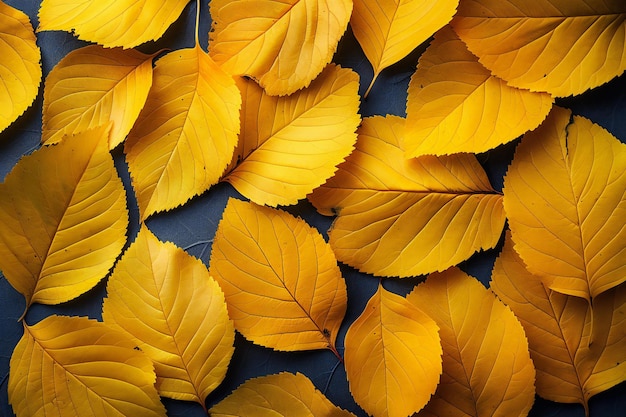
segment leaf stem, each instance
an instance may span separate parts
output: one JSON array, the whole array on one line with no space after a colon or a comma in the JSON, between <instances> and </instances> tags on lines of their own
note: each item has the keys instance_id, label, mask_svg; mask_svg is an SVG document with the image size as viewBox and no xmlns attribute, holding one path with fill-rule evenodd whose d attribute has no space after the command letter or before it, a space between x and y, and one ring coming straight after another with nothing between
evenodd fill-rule
<instances>
[{"instance_id":1,"label":"leaf stem","mask_svg":"<svg viewBox=\"0 0 626 417\"><path fill-rule=\"evenodd\" d=\"M196 11L195 30L195 43L197 47L199 44L199 29L200 11L201 3L200 5L200 0L196 0Z\"/></svg>"}]
</instances>

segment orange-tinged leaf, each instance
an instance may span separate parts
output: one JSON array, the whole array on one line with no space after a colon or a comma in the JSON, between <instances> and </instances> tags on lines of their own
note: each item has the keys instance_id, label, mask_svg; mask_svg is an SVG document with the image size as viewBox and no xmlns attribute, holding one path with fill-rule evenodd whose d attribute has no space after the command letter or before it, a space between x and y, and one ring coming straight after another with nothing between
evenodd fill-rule
<instances>
[{"instance_id":1,"label":"orange-tinged leaf","mask_svg":"<svg viewBox=\"0 0 626 417\"><path fill-rule=\"evenodd\" d=\"M427 154L442 155L464 152L478 153L486 151L516 138L529 130L536 128L545 118L551 109L553 100L549 94L524 90L509 86L502 80L490 74L467 49L465 45L448 26L436 34L434 40L420 58L417 69L412 77L408 88L406 129L404 146L408 158Z\"/></svg>"},{"instance_id":2,"label":"orange-tinged leaf","mask_svg":"<svg viewBox=\"0 0 626 417\"><path fill-rule=\"evenodd\" d=\"M418 285L407 297L408 301L419 307L434 320L440 328L440 335L443 348L443 372L439 386L431 401L419 415L424 416L526 416L533 404L535 392L534 384L535 370L529 354L528 343L523 328L511 310L500 301L478 281L454 266L445 272L431 274L424 283Z\"/></svg>"},{"instance_id":3,"label":"orange-tinged leaf","mask_svg":"<svg viewBox=\"0 0 626 417\"><path fill-rule=\"evenodd\" d=\"M237 148L224 180L230 183L243 195L258 204L274 206L294 204L332 176L337 167L353 150L356 139L356 130L360 122L359 110L358 75L352 71L331 64L308 88L287 97L274 97L266 95L253 81L242 79L239 84L242 92L241 133Z\"/></svg>"},{"instance_id":4,"label":"orange-tinged leaf","mask_svg":"<svg viewBox=\"0 0 626 417\"><path fill-rule=\"evenodd\" d=\"M108 151L108 126L64 138L61 143L40 149L19 161L0 186L0 268L7 279L26 299L27 309L33 302L55 304L70 300L92 288L106 275L125 244L128 219L125 190Z\"/></svg>"},{"instance_id":5,"label":"orange-tinged leaf","mask_svg":"<svg viewBox=\"0 0 626 417\"><path fill-rule=\"evenodd\" d=\"M210 261L210 273L218 281L225 293L229 314L234 321L236 329L252 342L278 350L288 351L329 348L338 355L335 349L335 340L346 309L346 287L332 250L315 229L284 211L245 202L231 198L224 211L214 239Z\"/></svg>"},{"instance_id":6,"label":"orange-tinged leaf","mask_svg":"<svg viewBox=\"0 0 626 417\"><path fill-rule=\"evenodd\" d=\"M528 267L529 271L542 277L543 282L553 290L566 294L582 297L588 300L626 280L626 229L623 224L626 213L626 147L608 132L584 118L571 115L571 111L556 106L541 127L525 135L517 149L504 181L504 204L516 249Z\"/></svg>"},{"instance_id":7,"label":"orange-tinged leaf","mask_svg":"<svg viewBox=\"0 0 626 417\"><path fill-rule=\"evenodd\" d=\"M245 382L229 395L209 410L212 417L259 416L286 417L355 417L352 413L339 408L331 403L313 384L305 375L299 373L293 374L285 372L251 379Z\"/></svg>"},{"instance_id":8,"label":"orange-tinged leaf","mask_svg":"<svg viewBox=\"0 0 626 417\"><path fill-rule=\"evenodd\" d=\"M223 380L234 349L234 327L228 316L224 296L217 282L210 277L205 265L171 243L162 243L143 225L136 239L117 264L108 282L107 295L103 304L103 318L105 323L128 334L153 361L157 377L156 385L159 395L181 400L196 401L204 407L204 400Z\"/></svg>"},{"instance_id":9,"label":"orange-tinged leaf","mask_svg":"<svg viewBox=\"0 0 626 417\"><path fill-rule=\"evenodd\" d=\"M289 95L306 86L321 73L323 69L331 60L340 39L346 30L352 10L352 0L211 0L210 11L213 20L212 30L209 34L209 50L212 58L230 73L238 75L247 75L258 81L269 95Z\"/></svg>"},{"instance_id":10,"label":"orange-tinged leaf","mask_svg":"<svg viewBox=\"0 0 626 417\"><path fill-rule=\"evenodd\" d=\"M339 168L335 175L310 195L309 199L322 215L338 214L329 232L330 243L339 261L349 264L364 272L382 276L412 276L445 269L470 257L475 251L495 246L501 234L505 219L502 203L502 196L493 190L483 169L472 154L461 154L444 157L427 156L415 159L405 159L402 141L405 120L396 116L375 116L364 120L360 128L356 149Z\"/></svg>"},{"instance_id":11,"label":"orange-tinged leaf","mask_svg":"<svg viewBox=\"0 0 626 417\"><path fill-rule=\"evenodd\" d=\"M5 129L22 114L31 105L37 94L39 85L42 77L41 61L41 52L36 43L36 39L33 28L27 16L21 11L11 7L0 1L0 56L2 56L2 64L0 68L0 132Z\"/></svg>"},{"instance_id":12,"label":"orange-tinged leaf","mask_svg":"<svg viewBox=\"0 0 626 417\"><path fill-rule=\"evenodd\" d=\"M64 135L87 130L112 121L109 146L111 150L125 139L144 105L152 82L152 57L133 50L105 49L97 45L90 45L71 52L58 63L47 76L44 89L43 122L42 143L50 144L60 141Z\"/></svg>"},{"instance_id":13,"label":"orange-tinged leaf","mask_svg":"<svg viewBox=\"0 0 626 417\"><path fill-rule=\"evenodd\" d=\"M351 393L358 404L373 417L406 417L422 409L436 389L442 370L442 349L437 326L431 318L404 298L386 290L379 285L378 289L368 302L364 310L348 329L345 339L345 366Z\"/></svg>"},{"instance_id":14,"label":"orange-tinged leaf","mask_svg":"<svg viewBox=\"0 0 626 417\"><path fill-rule=\"evenodd\" d=\"M172 209L186 202L191 198L203 192L217 182L231 159L239 131L239 112L242 98L232 77L222 71L197 44L192 48L174 51L157 61L154 71L154 82L146 103L125 144L125 150L142 220L156 212Z\"/></svg>"},{"instance_id":15,"label":"orange-tinged leaf","mask_svg":"<svg viewBox=\"0 0 626 417\"><path fill-rule=\"evenodd\" d=\"M457 15L452 22L453 27L472 52L479 57L481 63L495 75L507 81L510 85L535 91L545 91L558 97L580 94L586 90L600 85L623 73L626 68L626 3L622 0L590 1L550 0L465 0L460 3Z\"/></svg>"},{"instance_id":16,"label":"orange-tinged leaf","mask_svg":"<svg viewBox=\"0 0 626 417\"><path fill-rule=\"evenodd\" d=\"M33 326L24 325L24 334L15 349L11 358L8 387L9 401L18 417L40 417L91 416L95 417L152 416L165 416L165 410L154 387L155 375L151 361L145 354L134 349L135 344L123 334L110 329L102 323L82 317L49 316Z\"/></svg>"}]
</instances>

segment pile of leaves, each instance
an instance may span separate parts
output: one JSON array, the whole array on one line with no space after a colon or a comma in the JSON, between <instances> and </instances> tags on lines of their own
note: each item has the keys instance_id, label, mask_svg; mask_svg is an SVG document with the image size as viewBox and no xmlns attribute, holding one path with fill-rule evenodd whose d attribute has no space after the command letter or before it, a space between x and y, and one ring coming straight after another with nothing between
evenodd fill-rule
<instances>
[{"instance_id":1,"label":"pile of leaves","mask_svg":"<svg viewBox=\"0 0 626 417\"><path fill-rule=\"evenodd\" d=\"M66 54L42 81L41 55L33 27L24 13L0 1L0 131L15 122L43 88L41 147L20 159L0 185L0 269L8 282L24 297L23 334L11 357L7 393L16 416L165 416L161 397L198 402L210 416L299 415L353 416L335 405L302 373L277 373L248 380L226 397L208 405L205 399L222 383L233 358L235 331L254 344L280 351L329 350L344 368L353 400L370 416L527 415L537 396L556 402L579 403L587 413L589 398L626 380L626 146L600 126L554 103L559 98L576 95L612 80L626 69L626 5L623 1L521 0L307 0L273 1L211 0L207 17L196 3L195 47L142 53L136 47L161 37L187 6L189 0L42 0L38 31L68 31L90 44ZM243 198L229 198L212 241L208 266L173 243L161 241L148 227L149 218L168 215L220 183L229 183ZM360 106L381 73L423 44L424 48L408 86L405 117L389 115L360 116ZM58 305L80 297L105 279L107 287L100 320L52 314L30 325L25 318L34 304ZM354 322L343 323L350 297L339 263L379 279L378 288ZM358 73L331 61L349 26L371 65L373 77L362 98ZM520 138L500 192L494 188L476 156ZM480 250L499 250L488 289L457 266ZM287 208L305 200L333 219L327 237ZM382 282L423 277L405 297L384 288ZM122 148L133 186L125 187L110 152ZM200 20L212 21L207 53L197 40ZM137 225L132 224L128 201L137 201ZM337 343L341 325L348 326L342 346Z\"/></svg>"}]
</instances>

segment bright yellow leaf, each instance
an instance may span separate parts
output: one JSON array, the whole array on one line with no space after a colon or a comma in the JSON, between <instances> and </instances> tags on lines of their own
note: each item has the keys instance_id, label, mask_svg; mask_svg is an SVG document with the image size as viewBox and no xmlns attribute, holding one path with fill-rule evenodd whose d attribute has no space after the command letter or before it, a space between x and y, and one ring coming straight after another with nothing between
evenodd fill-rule
<instances>
[{"instance_id":1,"label":"bright yellow leaf","mask_svg":"<svg viewBox=\"0 0 626 417\"><path fill-rule=\"evenodd\" d=\"M97 45L90 45L71 52L56 65L47 76L44 89L43 120L42 143L50 144L60 141L64 135L87 130L113 121L109 145L111 150L125 139L144 105L152 82L152 57L133 50L105 49Z\"/></svg>"},{"instance_id":2,"label":"bright yellow leaf","mask_svg":"<svg viewBox=\"0 0 626 417\"><path fill-rule=\"evenodd\" d=\"M427 154L442 155L464 152L483 152L515 139L527 131L536 128L545 118L551 109L553 100L549 94L529 91L508 86L504 81L490 74L467 49L465 45L448 26L435 35L434 40L419 59L417 70L413 75L408 88L406 129L404 146L408 158Z\"/></svg>"},{"instance_id":3,"label":"bright yellow leaf","mask_svg":"<svg viewBox=\"0 0 626 417\"><path fill-rule=\"evenodd\" d=\"M322 215L338 214L329 232L330 243L339 261L349 264L364 272L382 276L413 276L446 269L470 257L475 251L494 247L499 239L505 220L501 195L493 190L483 169L472 154L461 154L444 157L427 156L415 159L405 159L402 141L405 120L396 116L376 116L363 120L356 149L339 168L335 175L310 195L309 199Z\"/></svg>"},{"instance_id":4,"label":"bright yellow leaf","mask_svg":"<svg viewBox=\"0 0 626 417\"><path fill-rule=\"evenodd\" d=\"M588 300L626 280L626 229L623 224L626 212L626 146L601 127L582 117L572 115L570 110L555 107L541 127L525 135L517 149L504 181L504 204L516 249L528 267L529 271L542 277L543 282L553 290L566 294L582 297Z\"/></svg>"},{"instance_id":5,"label":"bright yellow leaf","mask_svg":"<svg viewBox=\"0 0 626 417\"><path fill-rule=\"evenodd\" d=\"M204 406L205 397L215 389L224 378L234 350L234 327L228 316L224 296L217 282L211 278L204 264L173 244L161 242L143 225L134 243L130 246L116 266L108 282L107 295L103 304L103 318L105 323L128 334L154 362L157 377L156 386L161 396L182 400L195 401Z\"/></svg>"},{"instance_id":6,"label":"bright yellow leaf","mask_svg":"<svg viewBox=\"0 0 626 417\"><path fill-rule=\"evenodd\" d=\"M224 179L231 184L243 195L258 204L274 206L294 204L333 175L338 166L353 150L356 139L356 130L361 120L359 115L358 74L331 64L308 88L287 97L274 97L266 95L253 81L242 79L239 84L242 92L243 101L240 139L231 164Z\"/></svg>"},{"instance_id":7,"label":"bright yellow leaf","mask_svg":"<svg viewBox=\"0 0 626 417\"><path fill-rule=\"evenodd\" d=\"M123 334L110 329L102 323L82 317L69 317L52 315L32 326L24 325L24 334L15 349L11 358L8 388L9 401L18 417L72 417L76 416L85 417L165 416L165 410L154 387L155 375L151 361L144 353L134 349L134 343Z\"/></svg>"},{"instance_id":8,"label":"bright yellow leaf","mask_svg":"<svg viewBox=\"0 0 626 417\"><path fill-rule=\"evenodd\" d=\"M239 112L241 104L240 94L232 77L222 71L197 44L192 48L174 51L157 61L154 71L154 82L146 103L125 144L125 150L142 220L156 212L172 209L186 202L191 198L205 191L218 181L232 157L239 131Z\"/></svg>"},{"instance_id":9,"label":"bright yellow leaf","mask_svg":"<svg viewBox=\"0 0 626 417\"><path fill-rule=\"evenodd\" d=\"M465 0L460 3L457 15L452 22L453 27L472 52L479 57L481 63L495 75L507 81L510 85L535 91L545 91L558 97L580 94L586 90L600 85L623 73L626 68L626 3L622 0L590 1L550 0Z\"/></svg>"},{"instance_id":10,"label":"bright yellow leaf","mask_svg":"<svg viewBox=\"0 0 626 417\"><path fill-rule=\"evenodd\" d=\"M258 81L269 95L289 95L311 83L331 60L341 38L346 30L352 10L352 0L211 0L210 11L213 20L212 30L209 34L209 50L212 58L228 72L237 75L246 75Z\"/></svg>"},{"instance_id":11,"label":"bright yellow leaf","mask_svg":"<svg viewBox=\"0 0 626 417\"><path fill-rule=\"evenodd\" d=\"M431 318L404 298L386 290L379 285L377 292L371 297L362 313L352 324L346 333L345 342L345 367L351 393L358 404L369 414L375 417L406 417L422 409L436 389L442 370L442 349L437 326Z\"/></svg>"},{"instance_id":12,"label":"bright yellow leaf","mask_svg":"<svg viewBox=\"0 0 626 417\"><path fill-rule=\"evenodd\" d=\"M440 328L440 334L443 347L443 373L437 391L430 402L418 416L526 416L533 405L535 392L534 382L535 370L529 354L528 345L524 330L512 311L500 301L478 281L455 267L441 273L431 274L424 283L417 286L407 297L408 301L421 309L433 319Z\"/></svg>"},{"instance_id":13,"label":"bright yellow leaf","mask_svg":"<svg viewBox=\"0 0 626 417\"><path fill-rule=\"evenodd\" d=\"M234 320L236 329L252 342L278 350L289 351L329 348L338 356L335 348L335 341L346 310L346 287L332 250L315 229L284 211L245 202L231 198L224 211L214 239L210 261L210 273L219 283L224 291L230 316Z\"/></svg>"},{"instance_id":14,"label":"bright yellow leaf","mask_svg":"<svg viewBox=\"0 0 626 417\"><path fill-rule=\"evenodd\" d=\"M92 288L106 275L125 244L128 219L125 190L108 151L108 126L99 128L64 138L61 143L40 149L19 161L0 186L0 268L7 279L26 299L27 308L33 303L57 304L74 298Z\"/></svg>"}]
</instances>

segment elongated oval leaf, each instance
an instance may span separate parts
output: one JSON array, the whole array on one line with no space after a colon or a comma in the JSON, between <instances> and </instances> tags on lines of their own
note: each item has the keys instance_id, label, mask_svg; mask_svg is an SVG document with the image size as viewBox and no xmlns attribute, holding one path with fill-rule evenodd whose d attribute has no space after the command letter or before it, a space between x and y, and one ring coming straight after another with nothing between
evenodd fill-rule
<instances>
[{"instance_id":1,"label":"elongated oval leaf","mask_svg":"<svg viewBox=\"0 0 626 417\"><path fill-rule=\"evenodd\" d=\"M202 262L171 243L162 243L143 225L135 241L118 263L108 282L107 295L103 304L103 318L106 323L130 335L154 362L157 377L156 386L160 395L181 400L196 401L204 407L204 399L223 380L234 349L234 327L228 316L224 296L217 282L210 277L208 271Z\"/></svg>"},{"instance_id":2,"label":"elongated oval leaf","mask_svg":"<svg viewBox=\"0 0 626 417\"><path fill-rule=\"evenodd\" d=\"M376 116L363 120L356 149L340 166L337 174L312 193L308 198L323 215L338 214L329 232L330 242L338 259L365 272L383 276L412 276L445 269L466 259L478 250L495 246L501 234L505 218L502 205L502 196L493 190L483 169L472 154L462 154L439 158L430 156L409 160L405 159L402 145L403 119L396 116Z\"/></svg>"},{"instance_id":3,"label":"elongated oval leaf","mask_svg":"<svg viewBox=\"0 0 626 417\"><path fill-rule=\"evenodd\" d=\"M225 293L229 313L235 324L235 328L252 342L278 350L288 351L329 348L335 352L335 341L346 310L346 286L332 251L317 231L302 220L280 210L260 206L231 198L225 209L214 239L210 261L210 273L217 279Z\"/></svg>"}]
</instances>

